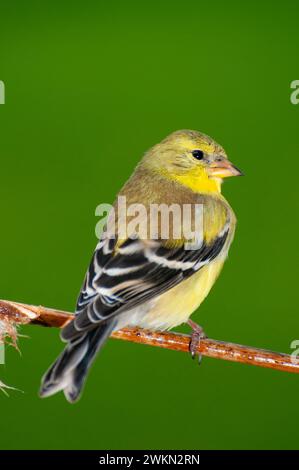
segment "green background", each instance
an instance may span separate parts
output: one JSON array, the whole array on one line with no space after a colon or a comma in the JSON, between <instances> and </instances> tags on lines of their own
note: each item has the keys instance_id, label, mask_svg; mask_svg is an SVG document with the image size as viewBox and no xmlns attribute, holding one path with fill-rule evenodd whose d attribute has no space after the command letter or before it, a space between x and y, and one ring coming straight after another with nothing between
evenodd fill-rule
<instances>
[{"instance_id":1,"label":"green background","mask_svg":"<svg viewBox=\"0 0 299 470\"><path fill-rule=\"evenodd\" d=\"M235 240L223 272L208 298L193 318L203 325L209 337L291 353L290 342L299 338L298 292L298 190L299 152L298 129L299 106L290 104L290 82L298 78L298 1L270 2L205 1L125 2L34 2L7 2L0 4L0 79L6 83L6 104L0 107L0 201L2 225L0 235L0 298L72 310L95 244L95 207L102 202L111 202L144 151L176 129L185 128L197 129L209 134L223 145L232 161L246 173L246 178L230 179L222 190L237 214L238 224ZM296 375L205 358L200 368L185 354L110 340L93 367L82 400L75 405L68 405L62 394L41 401L37 395L41 376L62 347L57 330L26 326L21 332L29 337L20 339L21 356L11 348L7 349L6 364L0 367L0 379L21 389L25 393L11 392L9 398L0 395L1 431L0 448L135 449L139 448L184 449L298 449L299 379Z\"/></svg>"}]
</instances>

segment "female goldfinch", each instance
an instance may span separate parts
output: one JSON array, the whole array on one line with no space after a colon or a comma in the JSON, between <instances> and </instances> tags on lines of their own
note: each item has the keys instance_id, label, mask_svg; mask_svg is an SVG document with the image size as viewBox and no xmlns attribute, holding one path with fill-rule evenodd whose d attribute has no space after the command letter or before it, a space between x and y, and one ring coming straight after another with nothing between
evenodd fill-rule
<instances>
[{"instance_id":1,"label":"female goldfinch","mask_svg":"<svg viewBox=\"0 0 299 470\"><path fill-rule=\"evenodd\" d=\"M173 133L147 152L119 194L126 197L127 206L134 204L143 204L147 214L153 204L177 205L181 207L187 204L202 206L201 244L192 249L188 248L186 237L174 238L171 233L167 239L160 236L164 221L160 220L155 239L138 236L138 231L129 230L125 238L120 236L122 223L128 224L128 220L116 221L116 234L114 238L105 233L96 248L78 300L75 319L62 330L61 337L68 345L43 378L40 396L48 396L62 390L68 401L73 402L78 399L88 371L96 355L112 332L126 326L136 326L149 329L166 330L185 322L189 323L194 331L190 352L195 350L193 342L200 339L201 329L188 318L206 297L220 272L234 235L236 220L234 213L221 193L222 178L243 174L227 158L224 149L209 137L196 131L182 130ZM173 227L182 222L174 217L172 221ZM190 217L194 227L194 211Z\"/></svg>"}]
</instances>

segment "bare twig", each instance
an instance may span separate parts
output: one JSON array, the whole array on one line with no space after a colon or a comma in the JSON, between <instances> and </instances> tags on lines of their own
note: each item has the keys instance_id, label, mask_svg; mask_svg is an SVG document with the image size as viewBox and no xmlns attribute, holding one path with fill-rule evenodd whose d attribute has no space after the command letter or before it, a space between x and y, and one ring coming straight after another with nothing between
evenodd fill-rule
<instances>
[{"instance_id":1,"label":"bare twig","mask_svg":"<svg viewBox=\"0 0 299 470\"><path fill-rule=\"evenodd\" d=\"M197 352L205 356L236 362L243 363L295 373L299 373L299 362L287 354L274 352L226 342L205 338L200 341ZM40 307L2 300L0 303L0 321L8 321L14 324L23 324L30 323L44 326L61 328L74 318L72 314L62 311L39 306ZM113 338L120 339L136 343L145 344L178 351L188 352L191 337L184 334L169 332L153 332L141 329L133 328L125 328L112 334Z\"/></svg>"}]
</instances>

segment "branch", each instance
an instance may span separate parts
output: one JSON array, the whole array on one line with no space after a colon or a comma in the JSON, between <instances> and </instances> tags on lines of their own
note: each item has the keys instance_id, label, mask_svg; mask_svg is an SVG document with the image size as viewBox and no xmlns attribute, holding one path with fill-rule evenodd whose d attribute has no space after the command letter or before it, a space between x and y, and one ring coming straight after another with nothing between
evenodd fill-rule
<instances>
[{"instance_id":1,"label":"branch","mask_svg":"<svg viewBox=\"0 0 299 470\"><path fill-rule=\"evenodd\" d=\"M254 365L288 372L299 373L299 360L287 354L274 352L226 342L205 338L200 341L197 352L205 356L236 362ZM0 323L17 324L26 324L30 323L42 326L62 328L73 319L73 315L67 312L62 311L39 306L35 306L2 300L0 303ZM149 345L177 351L189 352L190 336L184 334L169 332L152 332L147 330L135 328L125 328L112 334L112 338L119 339L136 343Z\"/></svg>"}]
</instances>

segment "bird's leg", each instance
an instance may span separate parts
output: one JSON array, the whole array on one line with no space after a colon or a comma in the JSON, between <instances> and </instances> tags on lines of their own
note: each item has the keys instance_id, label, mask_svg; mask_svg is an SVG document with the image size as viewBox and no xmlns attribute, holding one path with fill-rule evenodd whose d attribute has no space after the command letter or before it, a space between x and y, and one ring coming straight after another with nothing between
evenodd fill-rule
<instances>
[{"instance_id":1,"label":"bird's leg","mask_svg":"<svg viewBox=\"0 0 299 470\"><path fill-rule=\"evenodd\" d=\"M202 360L202 356L201 354L197 352L200 342L201 339L206 338L206 336L201 326L189 319L187 323L192 329L191 341L190 342L189 348L192 358L194 359L197 354L198 356L198 361L200 365Z\"/></svg>"}]
</instances>

